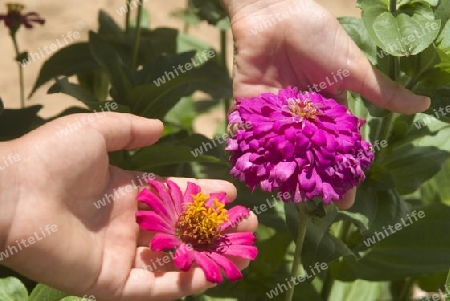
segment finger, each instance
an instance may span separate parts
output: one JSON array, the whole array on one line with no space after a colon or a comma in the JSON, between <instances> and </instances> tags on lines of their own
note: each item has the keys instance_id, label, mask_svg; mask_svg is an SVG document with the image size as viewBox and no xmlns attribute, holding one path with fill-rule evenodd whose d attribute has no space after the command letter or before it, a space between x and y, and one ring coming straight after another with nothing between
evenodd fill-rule
<instances>
[{"instance_id":1,"label":"finger","mask_svg":"<svg viewBox=\"0 0 450 301\"><path fill-rule=\"evenodd\" d=\"M158 141L162 134L163 128L163 124L161 121L154 119L148 119L130 114L118 113L106 113L100 118L99 118L89 125L94 128L104 137L108 151L113 151L125 149L132 149L151 145Z\"/></svg>"},{"instance_id":2,"label":"finger","mask_svg":"<svg viewBox=\"0 0 450 301\"><path fill-rule=\"evenodd\" d=\"M211 179L206 179L184 178L178 178L171 177L166 178L174 182L179 185L183 192L186 188L189 181L200 186L205 194L210 194L216 192L225 192L230 200L234 200L237 196L237 190L235 186L231 183L227 181L223 180Z\"/></svg>"},{"instance_id":3,"label":"finger","mask_svg":"<svg viewBox=\"0 0 450 301\"><path fill-rule=\"evenodd\" d=\"M126 300L154 300L173 300L201 292L216 285L206 280L203 271L199 268L193 268L187 272L172 272L158 273L154 274L148 271L140 269L132 269L124 287L122 293L122 298Z\"/></svg>"},{"instance_id":4,"label":"finger","mask_svg":"<svg viewBox=\"0 0 450 301\"><path fill-rule=\"evenodd\" d=\"M336 206L340 209L342 210L346 210L352 207L355 201L356 193L356 187L354 187L345 194L343 199L335 202Z\"/></svg>"},{"instance_id":5,"label":"finger","mask_svg":"<svg viewBox=\"0 0 450 301\"><path fill-rule=\"evenodd\" d=\"M369 62L356 45L351 41L349 52L349 58L347 62L347 68L349 71L349 76L344 81L344 88L359 93L364 97L379 107L400 113L409 114L425 111L430 106L430 98L417 95L408 90L389 78L374 67Z\"/></svg>"}]
</instances>

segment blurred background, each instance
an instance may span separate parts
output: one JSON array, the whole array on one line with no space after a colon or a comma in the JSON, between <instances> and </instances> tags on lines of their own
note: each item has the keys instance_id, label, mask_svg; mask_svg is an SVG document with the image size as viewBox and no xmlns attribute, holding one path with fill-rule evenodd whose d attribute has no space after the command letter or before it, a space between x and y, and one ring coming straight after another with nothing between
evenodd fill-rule
<instances>
[{"instance_id":1,"label":"blurred background","mask_svg":"<svg viewBox=\"0 0 450 301\"><path fill-rule=\"evenodd\" d=\"M123 24L123 17L117 12L126 4L124 0L79 1L73 0L58 1L46 0L35 1L30 0L24 0L20 2L26 5L25 12L36 11L46 20L46 24L30 31L22 29L18 32L18 40L21 50L38 53L41 49L44 53L44 58L35 61L24 68L26 95L30 92L41 66L50 55L45 55L43 48L56 42L58 38L63 44L63 35L67 36L68 32L78 31L81 37L76 42L86 41L88 37L88 30L97 28L97 14L99 9L104 10L116 20L119 24ZM6 108L20 108L18 81L19 77L18 70L14 57L14 49L6 28L0 24L0 45L1 49L0 64L0 96L3 100ZM184 7L186 0L148 0L144 5L150 15L150 24L152 28L159 27L173 27L182 30L183 24L181 20L170 15L174 11ZM46 90L52 84L48 84L39 90L26 102L26 106L40 104L44 106L39 115L44 118L55 115L71 105L79 105L78 101L66 95L60 94L47 95ZM355 6L357 0L316 0L322 5L327 8L336 16L358 16L360 12ZM221 110L216 110L199 117L195 126L198 131L210 137L215 133L216 126L223 120L223 114ZM190 34L212 45L214 49L219 49L219 35L218 31L204 23L190 29ZM229 38L228 64L232 65L232 38L230 33ZM11 2L0 1L0 13L6 12L6 3Z\"/></svg>"}]
</instances>

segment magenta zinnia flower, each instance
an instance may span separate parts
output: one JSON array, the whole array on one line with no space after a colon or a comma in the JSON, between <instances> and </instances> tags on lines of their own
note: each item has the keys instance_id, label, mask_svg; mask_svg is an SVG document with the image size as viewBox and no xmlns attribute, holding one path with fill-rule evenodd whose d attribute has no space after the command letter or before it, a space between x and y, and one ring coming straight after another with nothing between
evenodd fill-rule
<instances>
[{"instance_id":1,"label":"magenta zinnia flower","mask_svg":"<svg viewBox=\"0 0 450 301\"><path fill-rule=\"evenodd\" d=\"M137 197L139 201L148 205L150 210L136 212L136 221L142 229L156 232L149 245L152 251L158 252L175 250L174 262L177 267L184 271L188 271L194 262L204 271L207 280L214 283L222 282L221 268L231 281L242 279L241 272L227 256L231 256L254 260L257 255L257 249L253 245L256 238L251 232L230 232L234 226L247 217L250 211L242 206L236 206L227 211L224 206L230 202L225 193L213 193L208 196L202 193L200 186L189 182L184 195L174 182L167 180L166 185L154 180L148 180L153 192L148 189L143 189Z\"/></svg>"},{"instance_id":2,"label":"magenta zinnia flower","mask_svg":"<svg viewBox=\"0 0 450 301\"><path fill-rule=\"evenodd\" d=\"M349 189L359 184L365 177L363 170L368 168L373 158L373 154L370 144L362 140L359 130L364 121L352 115L349 110L332 99L324 97L319 93L299 92L296 88L288 87L277 94L263 93L257 97L237 99L237 110L228 115L230 124L251 123L251 128L240 128L227 142L227 150L233 151L230 157L233 166L231 174L254 190L259 184L262 190L271 192L278 190L284 194L289 192L290 198L284 200L298 202L320 197L327 203L341 199Z\"/></svg>"},{"instance_id":3,"label":"magenta zinnia flower","mask_svg":"<svg viewBox=\"0 0 450 301\"><path fill-rule=\"evenodd\" d=\"M40 17L38 13L34 12L30 12L22 15L22 10L25 8L23 4L11 3L7 3L7 15L0 15L0 21L4 21L6 26L11 30L15 31L22 25L29 29L33 28L33 23L44 24L45 20Z\"/></svg>"}]
</instances>

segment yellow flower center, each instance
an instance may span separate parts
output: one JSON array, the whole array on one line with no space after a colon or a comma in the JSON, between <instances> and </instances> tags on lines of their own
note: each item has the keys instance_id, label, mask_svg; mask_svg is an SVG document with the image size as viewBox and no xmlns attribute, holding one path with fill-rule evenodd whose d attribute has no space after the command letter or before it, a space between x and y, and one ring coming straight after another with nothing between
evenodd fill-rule
<instances>
[{"instance_id":1,"label":"yellow flower center","mask_svg":"<svg viewBox=\"0 0 450 301\"><path fill-rule=\"evenodd\" d=\"M17 3L7 3L6 6L8 11L8 15L20 15L22 11L25 7L23 4Z\"/></svg>"},{"instance_id":2,"label":"yellow flower center","mask_svg":"<svg viewBox=\"0 0 450 301\"><path fill-rule=\"evenodd\" d=\"M320 112L318 108L316 106L312 101L307 99L308 100L301 101L297 99L289 99L288 102L288 106L293 116L297 116L305 118L314 120L316 117Z\"/></svg>"},{"instance_id":3,"label":"yellow flower center","mask_svg":"<svg viewBox=\"0 0 450 301\"><path fill-rule=\"evenodd\" d=\"M209 197L201 192L196 195L193 195L193 202L188 204L184 211L179 218L176 224L176 230L179 238L185 243L190 244L193 246L205 246L213 243L221 234L219 227L225 222L228 221L228 215L224 204L215 199L214 198L213 203L210 207L205 204Z\"/></svg>"}]
</instances>

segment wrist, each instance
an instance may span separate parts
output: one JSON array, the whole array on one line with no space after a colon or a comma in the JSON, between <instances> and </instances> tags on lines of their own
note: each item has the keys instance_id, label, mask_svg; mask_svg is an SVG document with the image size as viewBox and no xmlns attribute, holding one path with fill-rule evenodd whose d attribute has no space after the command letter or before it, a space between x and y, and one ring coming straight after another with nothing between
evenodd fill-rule
<instances>
[{"instance_id":1,"label":"wrist","mask_svg":"<svg viewBox=\"0 0 450 301\"><path fill-rule=\"evenodd\" d=\"M8 235L9 235L16 209L20 191L18 171L20 166L21 157L17 150L18 150L16 141L12 141L10 142L4 142L0 143L0 252L7 248Z\"/></svg>"}]
</instances>

